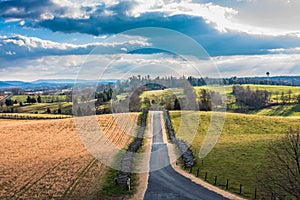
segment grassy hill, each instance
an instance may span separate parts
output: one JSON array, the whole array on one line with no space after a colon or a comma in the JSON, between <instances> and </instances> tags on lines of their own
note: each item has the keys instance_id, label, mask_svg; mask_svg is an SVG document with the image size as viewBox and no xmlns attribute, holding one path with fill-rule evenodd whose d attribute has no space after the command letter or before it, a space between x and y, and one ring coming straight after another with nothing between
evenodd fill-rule
<instances>
[{"instance_id":1,"label":"grassy hill","mask_svg":"<svg viewBox=\"0 0 300 200\"><path fill-rule=\"evenodd\" d=\"M267 116L286 116L284 117L293 116L300 116L300 108L297 104L296 98L300 95L300 87L290 86L285 86L263 85L243 85L244 88L249 86L251 90L266 90L271 93L270 102L275 105L266 108L262 108L258 110L249 110L245 109L245 114L255 114ZM152 103L153 99L156 104L166 105L168 101L173 105L176 98L184 98L185 96L183 90L175 88L170 89L151 91L145 91L141 96L141 101L144 102L147 97ZM237 112L239 106L237 105L235 97L232 93L232 85L222 87L220 86L211 86L214 90L223 92L226 97L227 109L228 112ZM284 105L277 105L282 102L281 98L282 92L287 99L289 91L291 91L291 101ZM200 90L205 89L210 89L206 86L198 86L194 87L195 93L199 101ZM141 105L145 106L144 104Z\"/></svg>"},{"instance_id":2,"label":"grassy hill","mask_svg":"<svg viewBox=\"0 0 300 200\"><path fill-rule=\"evenodd\" d=\"M188 117L192 119L200 115L200 124L192 144L192 149L197 157L197 165L200 169L200 177L204 180L205 173L208 172L208 182L213 184L215 176L217 176L217 186L224 189L228 178L229 182L229 190L232 192L239 193L239 187L241 183L243 185L242 192L243 195L249 198L254 198L254 194L255 188L257 188L257 192L262 198L263 192L256 183L257 178L263 175L264 173L261 169L265 162L266 155L265 152L270 141L275 140L283 136L290 127L299 127L300 122L300 118L295 118L273 117L253 115L237 114L227 113L225 124L218 142L214 148L203 161L203 166L198 154L209 126L211 113L200 112L196 113L187 113ZM175 132L179 130L179 125L181 120L181 116L180 112L174 111L170 113ZM192 123L184 123L180 128L185 132L189 133L193 124ZM179 137L188 141L187 134L178 134ZM194 169L194 173L196 174L196 169Z\"/></svg>"}]
</instances>

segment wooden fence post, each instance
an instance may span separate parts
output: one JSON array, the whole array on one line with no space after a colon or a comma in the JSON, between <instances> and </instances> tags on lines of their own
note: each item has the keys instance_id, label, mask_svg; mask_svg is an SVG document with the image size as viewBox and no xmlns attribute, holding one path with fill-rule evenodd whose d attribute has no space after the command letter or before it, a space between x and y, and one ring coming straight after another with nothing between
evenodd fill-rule
<instances>
[{"instance_id":1,"label":"wooden fence post","mask_svg":"<svg viewBox=\"0 0 300 200\"><path fill-rule=\"evenodd\" d=\"M217 176L215 176L214 185L217 185Z\"/></svg>"},{"instance_id":2,"label":"wooden fence post","mask_svg":"<svg viewBox=\"0 0 300 200\"><path fill-rule=\"evenodd\" d=\"M129 192L131 190L131 186L129 185L131 184L130 181L131 183L130 178L128 178L126 182L127 188Z\"/></svg>"},{"instance_id":3,"label":"wooden fence post","mask_svg":"<svg viewBox=\"0 0 300 200\"><path fill-rule=\"evenodd\" d=\"M226 190L228 190L229 186L229 180L227 178L226 185Z\"/></svg>"},{"instance_id":4,"label":"wooden fence post","mask_svg":"<svg viewBox=\"0 0 300 200\"><path fill-rule=\"evenodd\" d=\"M207 179L207 171L205 174L205 182Z\"/></svg>"},{"instance_id":5,"label":"wooden fence post","mask_svg":"<svg viewBox=\"0 0 300 200\"><path fill-rule=\"evenodd\" d=\"M197 175L195 176L199 177L199 169L200 171L199 167L197 170Z\"/></svg>"},{"instance_id":6,"label":"wooden fence post","mask_svg":"<svg viewBox=\"0 0 300 200\"><path fill-rule=\"evenodd\" d=\"M240 184L240 189L239 194L243 193L242 192L242 184Z\"/></svg>"}]
</instances>

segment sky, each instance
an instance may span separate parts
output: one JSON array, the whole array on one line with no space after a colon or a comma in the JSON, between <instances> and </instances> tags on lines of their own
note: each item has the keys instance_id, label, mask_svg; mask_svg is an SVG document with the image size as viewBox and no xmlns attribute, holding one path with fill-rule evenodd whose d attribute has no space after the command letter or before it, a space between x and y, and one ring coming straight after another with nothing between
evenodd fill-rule
<instances>
[{"instance_id":1,"label":"sky","mask_svg":"<svg viewBox=\"0 0 300 200\"><path fill-rule=\"evenodd\" d=\"M0 0L0 81L11 80L33 81L40 79L74 79L78 77L86 79L109 78L117 79L140 73L148 74L152 76L185 75L216 77L247 76L265 76L266 72L270 72L271 76L284 75L300 75L300 1L296 0L180 0L132 0L128 1L114 0L88 0L84 1L74 0ZM181 55L174 49L189 48L190 43L180 37L197 42L201 48L192 48ZM153 27L166 29L174 33L174 37L154 31ZM151 27L145 34L135 30ZM196 56L199 52L207 58ZM166 51L156 47L165 47ZM175 52L169 51L172 48Z\"/></svg>"}]
</instances>

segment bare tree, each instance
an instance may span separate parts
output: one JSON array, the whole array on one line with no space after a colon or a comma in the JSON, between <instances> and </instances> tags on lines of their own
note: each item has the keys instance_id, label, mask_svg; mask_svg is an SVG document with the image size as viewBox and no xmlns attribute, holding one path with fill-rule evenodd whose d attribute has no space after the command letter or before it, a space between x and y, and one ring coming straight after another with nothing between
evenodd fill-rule
<instances>
[{"instance_id":1,"label":"bare tree","mask_svg":"<svg viewBox=\"0 0 300 200\"><path fill-rule=\"evenodd\" d=\"M275 141L270 144L267 152L268 154L268 161L264 168L264 172L265 176L259 181L266 192L267 191L277 197L277 198L284 199L286 195L300 199L300 134L299 127L296 131L291 128L282 139Z\"/></svg>"},{"instance_id":2,"label":"bare tree","mask_svg":"<svg viewBox=\"0 0 300 200\"><path fill-rule=\"evenodd\" d=\"M289 90L288 93L288 103L291 103L292 95L292 90Z\"/></svg>"},{"instance_id":3,"label":"bare tree","mask_svg":"<svg viewBox=\"0 0 300 200\"><path fill-rule=\"evenodd\" d=\"M277 91L275 92L277 103L278 105L279 102L279 93L280 95L279 91Z\"/></svg>"}]
</instances>

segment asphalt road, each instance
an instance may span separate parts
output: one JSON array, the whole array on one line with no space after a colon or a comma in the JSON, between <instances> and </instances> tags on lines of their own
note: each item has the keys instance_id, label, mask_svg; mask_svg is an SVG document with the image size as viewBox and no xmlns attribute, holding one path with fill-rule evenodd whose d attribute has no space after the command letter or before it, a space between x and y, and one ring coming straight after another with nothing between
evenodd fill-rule
<instances>
[{"instance_id":1,"label":"asphalt road","mask_svg":"<svg viewBox=\"0 0 300 200\"><path fill-rule=\"evenodd\" d=\"M162 133L162 129L160 116L161 112L153 112L153 130L152 152L156 151L156 153L151 153L150 162L150 170L148 182L148 186L145 194L143 199L150 200L180 199L185 200L191 199L204 200L222 200L227 199L193 182L175 171L170 164L167 147L163 140ZM163 168L153 172L153 169L158 169L160 165L161 166L168 166Z\"/></svg>"}]
</instances>

